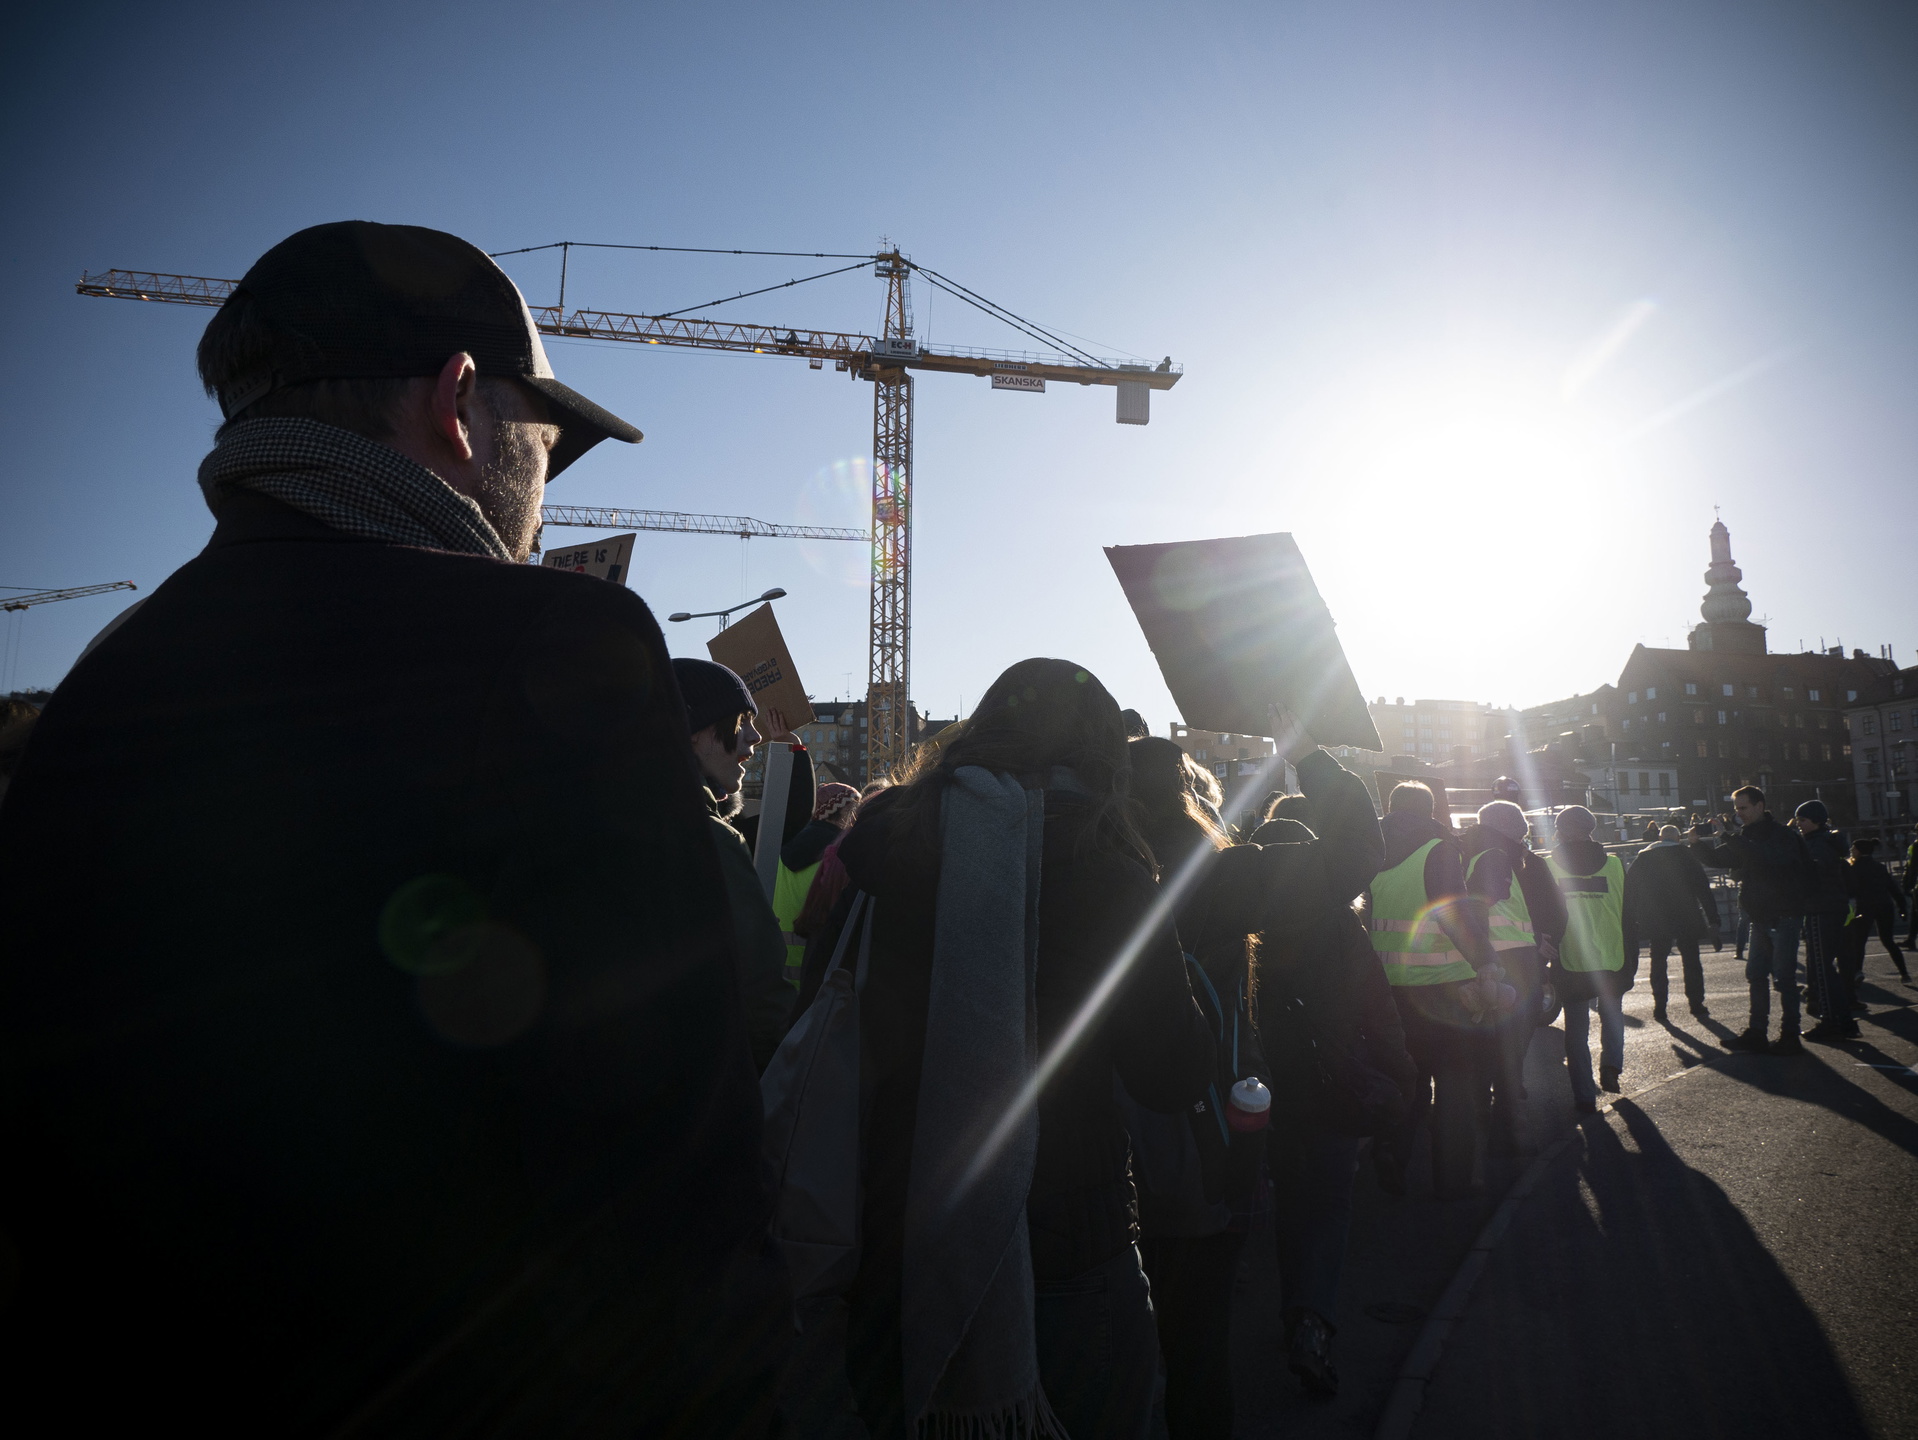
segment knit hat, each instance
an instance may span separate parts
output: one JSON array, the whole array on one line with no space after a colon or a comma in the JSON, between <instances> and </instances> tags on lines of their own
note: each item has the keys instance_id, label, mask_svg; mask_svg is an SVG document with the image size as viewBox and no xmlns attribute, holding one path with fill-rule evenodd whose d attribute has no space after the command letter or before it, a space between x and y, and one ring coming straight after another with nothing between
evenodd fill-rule
<instances>
[{"instance_id":1,"label":"knit hat","mask_svg":"<svg viewBox=\"0 0 1918 1440\"><path fill-rule=\"evenodd\" d=\"M824 782L817 787L812 819L829 821L843 829L850 824L853 812L859 803L859 792L852 786L838 782Z\"/></svg>"},{"instance_id":2,"label":"knit hat","mask_svg":"<svg viewBox=\"0 0 1918 1440\"><path fill-rule=\"evenodd\" d=\"M1477 814L1478 821L1481 826L1509 840L1521 843L1528 835L1529 825L1521 808L1509 800L1495 800L1481 807Z\"/></svg>"},{"instance_id":3,"label":"knit hat","mask_svg":"<svg viewBox=\"0 0 1918 1440\"><path fill-rule=\"evenodd\" d=\"M1829 810L1823 801L1813 799L1801 803L1794 811L1794 818L1803 819L1815 824L1825 824L1829 819Z\"/></svg>"},{"instance_id":4,"label":"knit hat","mask_svg":"<svg viewBox=\"0 0 1918 1440\"><path fill-rule=\"evenodd\" d=\"M757 707L750 691L741 677L727 667L708 660L676 657L670 662L686 706L689 730L695 734L735 715L757 713Z\"/></svg>"},{"instance_id":5,"label":"knit hat","mask_svg":"<svg viewBox=\"0 0 1918 1440\"><path fill-rule=\"evenodd\" d=\"M1596 827L1596 818L1590 810L1583 806L1573 805L1559 812L1555 818L1557 833L1561 839L1582 840L1590 839Z\"/></svg>"}]
</instances>

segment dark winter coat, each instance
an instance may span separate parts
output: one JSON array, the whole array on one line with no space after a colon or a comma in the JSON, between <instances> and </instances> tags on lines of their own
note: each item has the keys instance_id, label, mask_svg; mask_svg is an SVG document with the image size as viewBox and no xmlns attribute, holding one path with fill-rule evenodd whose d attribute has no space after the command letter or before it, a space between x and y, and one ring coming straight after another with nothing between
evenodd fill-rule
<instances>
[{"instance_id":1,"label":"dark winter coat","mask_svg":"<svg viewBox=\"0 0 1918 1440\"><path fill-rule=\"evenodd\" d=\"M1849 863L1849 841L1828 826L1823 826L1803 836L1816 876L1806 912L1841 919L1850 910L1854 883L1854 873Z\"/></svg>"},{"instance_id":2,"label":"dark winter coat","mask_svg":"<svg viewBox=\"0 0 1918 1440\"><path fill-rule=\"evenodd\" d=\"M784 1285L766 1252L759 1099L740 1008L726 898L677 689L654 617L630 590L579 574L350 538L261 495L230 494L210 543L69 674L48 705L0 815L0 1222L19 1250L18 1286L0 1318L0 1380L14 1414L60 1415L71 1430L129 1434L170 1415L212 1434L726 1434L769 1403Z\"/></svg>"},{"instance_id":3,"label":"dark winter coat","mask_svg":"<svg viewBox=\"0 0 1918 1440\"><path fill-rule=\"evenodd\" d=\"M1857 857L1849 862L1853 871L1852 889L1860 914L1872 918L1905 912L1905 893L1883 864L1872 857Z\"/></svg>"},{"instance_id":4,"label":"dark winter coat","mask_svg":"<svg viewBox=\"0 0 1918 1440\"><path fill-rule=\"evenodd\" d=\"M1385 849L1365 784L1321 749L1297 765L1302 790L1312 800L1318 833L1293 821L1268 821L1252 837L1261 851L1257 995L1261 1039L1274 1080L1275 1104L1324 1111L1341 1099L1323 1090L1328 1076L1321 1063L1329 1054L1337 1067L1348 1056L1409 1091L1415 1074L1383 968L1353 904L1378 872Z\"/></svg>"},{"instance_id":5,"label":"dark winter coat","mask_svg":"<svg viewBox=\"0 0 1918 1440\"><path fill-rule=\"evenodd\" d=\"M1766 812L1759 820L1716 843L1706 843L1693 847L1704 865L1730 870L1740 880L1739 901L1741 909L1756 922L1767 923L1808 912L1818 885L1818 874L1802 837Z\"/></svg>"},{"instance_id":6,"label":"dark winter coat","mask_svg":"<svg viewBox=\"0 0 1918 1440\"><path fill-rule=\"evenodd\" d=\"M1036 1284L1047 1285L1083 1273L1125 1250L1136 1238L1127 1168L1128 1147L1114 1092L1114 1074L1140 1103L1160 1112L1175 1112L1201 1098L1212 1075L1214 1045L1188 985L1178 940L1169 923L1152 930L1127 975L1040 1094L1038 1155L1027 1212ZM865 1203L860 1291L881 1296L897 1292L931 971L938 861L891 844L894 791L868 801L838 850L853 883L834 918L809 947L803 999L815 992L855 890L872 895L876 906L869 976L861 1006L864 1082L873 1098L865 1140ZM1041 867L1037 988L1039 1054L1047 1058L1159 896L1152 876L1139 861L1107 851L1085 849L1091 806L1076 794L1048 791Z\"/></svg>"},{"instance_id":7,"label":"dark winter coat","mask_svg":"<svg viewBox=\"0 0 1918 1440\"><path fill-rule=\"evenodd\" d=\"M1709 876L1692 850L1678 842L1661 842L1641 850L1627 872L1624 901L1640 941L1675 940L1694 941L1717 932L1721 926Z\"/></svg>"}]
</instances>

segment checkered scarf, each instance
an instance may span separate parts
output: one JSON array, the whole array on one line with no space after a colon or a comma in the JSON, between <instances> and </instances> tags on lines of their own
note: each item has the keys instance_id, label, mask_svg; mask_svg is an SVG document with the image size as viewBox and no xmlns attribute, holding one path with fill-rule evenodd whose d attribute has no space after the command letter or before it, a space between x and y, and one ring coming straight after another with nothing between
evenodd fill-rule
<instances>
[{"instance_id":1,"label":"checkered scarf","mask_svg":"<svg viewBox=\"0 0 1918 1440\"><path fill-rule=\"evenodd\" d=\"M275 417L240 421L227 427L199 469L199 482L209 506L217 511L221 491L243 488L265 494L339 531L370 540L510 560L514 559L473 500L457 492L432 472L389 447L341 428L304 418Z\"/></svg>"}]
</instances>

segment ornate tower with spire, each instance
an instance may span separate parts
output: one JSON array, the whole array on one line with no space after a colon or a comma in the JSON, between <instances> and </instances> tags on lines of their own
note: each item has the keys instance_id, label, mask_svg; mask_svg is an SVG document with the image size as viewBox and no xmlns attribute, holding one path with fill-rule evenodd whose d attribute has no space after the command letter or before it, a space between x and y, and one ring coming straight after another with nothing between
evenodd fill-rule
<instances>
[{"instance_id":1,"label":"ornate tower with spire","mask_svg":"<svg viewBox=\"0 0 1918 1440\"><path fill-rule=\"evenodd\" d=\"M1711 562L1703 576L1709 587L1700 609L1704 622L1690 630L1687 643L1692 650L1761 655L1767 651L1765 627L1751 621L1752 603L1740 586L1743 574L1731 557L1729 530L1717 519L1710 532Z\"/></svg>"}]
</instances>

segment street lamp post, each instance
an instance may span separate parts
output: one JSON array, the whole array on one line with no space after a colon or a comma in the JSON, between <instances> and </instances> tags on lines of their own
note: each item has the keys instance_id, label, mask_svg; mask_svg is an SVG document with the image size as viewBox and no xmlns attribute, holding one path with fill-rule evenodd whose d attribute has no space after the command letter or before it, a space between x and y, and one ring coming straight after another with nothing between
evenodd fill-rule
<instances>
[{"instance_id":1,"label":"street lamp post","mask_svg":"<svg viewBox=\"0 0 1918 1440\"><path fill-rule=\"evenodd\" d=\"M785 597L787 593L783 588L775 587L764 592L758 596L722 610L710 612L674 612L667 617L670 622L681 622L696 618L719 618L721 622L720 629L726 628L730 614L739 609Z\"/></svg>"}]
</instances>

